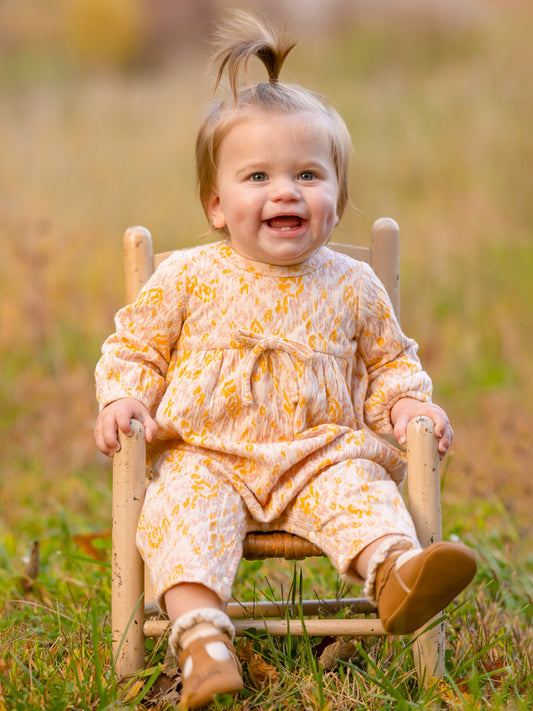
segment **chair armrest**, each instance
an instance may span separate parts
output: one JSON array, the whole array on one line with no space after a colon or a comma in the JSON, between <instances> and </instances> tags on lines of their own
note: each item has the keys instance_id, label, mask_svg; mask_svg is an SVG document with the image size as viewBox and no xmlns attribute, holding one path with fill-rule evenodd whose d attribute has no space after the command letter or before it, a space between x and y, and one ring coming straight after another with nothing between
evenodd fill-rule
<instances>
[{"instance_id":1,"label":"chair armrest","mask_svg":"<svg viewBox=\"0 0 533 711\"><path fill-rule=\"evenodd\" d=\"M432 543L442 540L442 528L440 482L440 468L438 448L438 441L434 433L434 423L430 418L421 416L414 419L409 423L407 430L407 459L409 511L413 520L421 546L426 547Z\"/></svg>"},{"instance_id":2,"label":"chair armrest","mask_svg":"<svg viewBox=\"0 0 533 711\"><path fill-rule=\"evenodd\" d=\"M409 510L414 522L420 544L425 547L442 539L442 526L440 484L440 468L438 448L438 441L434 433L434 423L429 417L418 417L410 422L407 429L407 457ZM426 686L444 673L445 643L445 632L444 623L441 619L428 630L419 630L414 642L413 653L420 681Z\"/></svg>"},{"instance_id":3,"label":"chair armrest","mask_svg":"<svg viewBox=\"0 0 533 711\"><path fill-rule=\"evenodd\" d=\"M144 637L143 633L144 611L143 595L144 591L144 576L143 563L136 546L136 532L145 492L146 447L143 426L139 421L131 420L132 434L128 436L119 431L120 451L113 456L112 548L112 618L113 646L116 673L120 676L124 676L142 667L144 660Z\"/></svg>"}]
</instances>

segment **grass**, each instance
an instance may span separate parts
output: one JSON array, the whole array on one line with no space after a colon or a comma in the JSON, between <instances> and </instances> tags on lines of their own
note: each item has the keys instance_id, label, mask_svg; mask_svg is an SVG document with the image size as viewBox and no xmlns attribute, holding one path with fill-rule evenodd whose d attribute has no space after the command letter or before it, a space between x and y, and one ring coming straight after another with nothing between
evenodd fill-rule
<instances>
[{"instance_id":1,"label":"grass","mask_svg":"<svg viewBox=\"0 0 533 711\"><path fill-rule=\"evenodd\" d=\"M420 343L422 360L434 379L437 398L450 412L456 437L445 471L443 494L446 535L458 535L479 550L480 569L475 583L448 613L447 673L442 686L423 691L416 686L409 640L362 641L351 658L329 670L319 668L317 640L251 640L252 650L273 673L260 682L245 662L248 696L218 703L218 708L271 709L427 708L438 700L449 709L530 709L533 705L531 615L532 611L531 436L533 405L531 305L533 301L531 225L533 221L532 135L529 125L533 106L531 8L518 0L502 5L485 1L467 18L365 19L336 33L303 38L288 62L286 77L327 94L345 115L355 146L350 189L356 209L347 211L335 239L366 243L372 220L387 213L397 218L402 229L402 323ZM109 626L109 568L110 474L107 460L95 451L91 432L96 412L92 370L121 298L120 236L127 224L149 225L161 250L195 243L207 226L194 193L193 144L198 115L210 89L201 55L138 71L85 71L43 40L59 10L33 1L6 5L33 43L16 44L0 20L0 134L4 138L0 158L0 358L0 430L3 470L0 480L0 709L81 709L164 708L164 644L147 650L147 670L124 691L113 676ZM241 599L294 590L299 571L274 564L242 564L235 592ZM330 595L339 584L327 562L307 561L304 566L304 595ZM23 572L34 541L40 541L40 572L31 585ZM30 7L47 15L42 25L24 18Z\"/></svg>"},{"instance_id":2,"label":"grass","mask_svg":"<svg viewBox=\"0 0 533 711\"><path fill-rule=\"evenodd\" d=\"M426 690L418 686L413 666L412 638L355 640L350 659L331 662L325 670L320 661L322 651L335 639L298 638L274 639L256 632L237 644L243 663L247 689L236 699L220 699L212 708L249 709L327 709L334 711L363 708L380 709L424 709L440 705L446 709L530 709L533 702L533 633L529 624L533 612L532 559L510 567L507 538L480 534L467 541L479 551L479 571L473 585L449 608L446 623L448 640L445 678L431 682ZM1 701L6 709L94 709L139 708L170 709L165 645L148 640L146 669L125 685L119 685L113 673L108 614L109 610L108 541L103 536L100 561L88 556L70 532L66 518L57 522L57 534L41 543L41 567L36 581L28 582L8 543L0 548L1 564L2 648L0 665ZM278 595L284 584L285 598L297 600L324 587L325 578L333 579L327 560L307 564L302 579L299 565L288 566L281 581L277 563L264 564L260 573L256 563L242 563L236 587L237 595L248 597L251 574L256 582L267 575L262 589ZM270 572L278 579L275 585L268 580Z\"/></svg>"}]
</instances>

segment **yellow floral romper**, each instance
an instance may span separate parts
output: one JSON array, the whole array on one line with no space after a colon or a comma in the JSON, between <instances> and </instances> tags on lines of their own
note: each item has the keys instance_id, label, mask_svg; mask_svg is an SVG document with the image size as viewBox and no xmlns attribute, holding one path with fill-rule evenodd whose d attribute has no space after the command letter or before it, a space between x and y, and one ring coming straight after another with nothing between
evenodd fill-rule
<instances>
[{"instance_id":1,"label":"yellow floral romper","mask_svg":"<svg viewBox=\"0 0 533 711\"><path fill-rule=\"evenodd\" d=\"M312 541L325 552L342 575L357 579L349 565L364 546L386 534L397 534L417 543L414 528L396 485L405 475L404 455L384 438L392 433L389 410L403 396L429 401L432 384L418 363L416 343L402 334L384 288L367 265L322 247L304 264L278 267L248 260L238 255L226 241L176 252L161 265L135 301L116 315L116 332L106 340L96 372L97 394L101 407L126 396L140 400L158 421L159 433L151 454L157 476L149 483L136 541L149 569L159 602L168 589L179 582L201 582L227 601L241 555L243 538L248 530L286 530Z\"/></svg>"}]
</instances>

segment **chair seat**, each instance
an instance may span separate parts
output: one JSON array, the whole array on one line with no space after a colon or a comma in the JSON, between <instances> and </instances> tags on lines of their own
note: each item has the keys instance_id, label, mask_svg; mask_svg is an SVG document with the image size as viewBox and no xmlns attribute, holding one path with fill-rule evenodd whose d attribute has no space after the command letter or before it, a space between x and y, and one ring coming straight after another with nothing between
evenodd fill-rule
<instances>
[{"instance_id":1,"label":"chair seat","mask_svg":"<svg viewBox=\"0 0 533 711\"><path fill-rule=\"evenodd\" d=\"M321 557L325 555L322 550L312 543L296 535L279 531L273 532L251 532L247 534L243 548L243 557L247 560L263 560L269 558L284 558L287 560L302 560L308 557Z\"/></svg>"}]
</instances>

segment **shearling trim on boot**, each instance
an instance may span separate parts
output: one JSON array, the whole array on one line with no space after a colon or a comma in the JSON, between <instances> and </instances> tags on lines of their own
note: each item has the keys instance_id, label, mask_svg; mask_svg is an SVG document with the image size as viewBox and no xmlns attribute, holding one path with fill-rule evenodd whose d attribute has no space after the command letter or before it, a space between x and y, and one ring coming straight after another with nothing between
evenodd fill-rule
<instances>
[{"instance_id":1,"label":"shearling trim on boot","mask_svg":"<svg viewBox=\"0 0 533 711\"><path fill-rule=\"evenodd\" d=\"M199 624L208 622L212 624L227 635L232 643L235 633L235 629L230 619L226 613L216 608L205 607L193 610L180 616L174 623L171 630L169 638L169 645L174 654L178 657L180 645L180 636L186 631Z\"/></svg>"}]
</instances>

